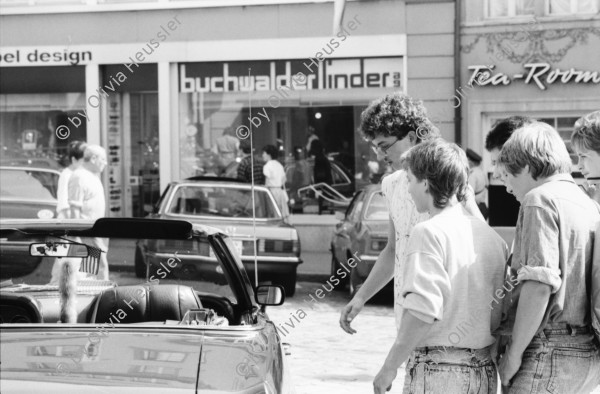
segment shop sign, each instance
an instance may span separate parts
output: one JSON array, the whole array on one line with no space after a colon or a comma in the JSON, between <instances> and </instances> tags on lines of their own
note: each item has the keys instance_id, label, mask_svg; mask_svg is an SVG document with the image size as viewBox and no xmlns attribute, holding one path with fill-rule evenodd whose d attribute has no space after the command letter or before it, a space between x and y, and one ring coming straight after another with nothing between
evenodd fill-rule
<instances>
[{"instance_id":1,"label":"shop sign","mask_svg":"<svg viewBox=\"0 0 600 394\"><path fill-rule=\"evenodd\" d=\"M285 87L294 90L321 90L342 89L389 88L400 89L402 85L403 57L387 58L329 59L320 62L314 60L294 60L242 62L194 63L181 64L179 68L179 92L184 93L199 92L212 93L261 91L275 91Z\"/></svg>"},{"instance_id":2,"label":"shop sign","mask_svg":"<svg viewBox=\"0 0 600 394\"><path fill-rule=\"evenodd\" d=\"M12 50L3 50L0 54L0 66L13 65L70 65L89 64L92 60L92 51L72 51L65 49L56 51L39 49L35 49L25 50L18 49Z\"/></svg>"},{"instance_id":3,"label":"shop sign","mask_svg":"<svg viewBox=\"0 0 600 394\"><path fill-rule=\"evenodd\" d=\"M526 84L534 83L540 90L546 90L548 85L569 83L600 84L600 78L599 71L581 70L574 68L566 69L554 68L548 63L527 63L522 66L526 69L524 73L516 73L511 76L507 74L499 72L494 73L495 65L472 65L467 68L472 71L468 82L468 86L475 84L479 86L487 86L508 85L515 81L522 80Z\"/></svg>"}]
</instances>

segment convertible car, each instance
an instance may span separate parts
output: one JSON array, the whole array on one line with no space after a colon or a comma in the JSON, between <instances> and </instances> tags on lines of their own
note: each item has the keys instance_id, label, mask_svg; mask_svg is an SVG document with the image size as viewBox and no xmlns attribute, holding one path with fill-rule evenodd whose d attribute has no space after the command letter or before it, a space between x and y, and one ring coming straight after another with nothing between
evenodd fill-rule
<instances>
[{"instance_id":1,"label":"convertible car","mask_svg":"<svg viewBox=\"0 0 600 394\"><path fill-rule=\"evenodd\" d=\"M232 245L238 252L250 276L254 276L256 253L259 280L272 282L283 286L288 297L294 296L297 276L297 266L302 263L300 256L300 244L297 230L291 225L285 222L270 190L263 186L255 186L255 192L251 194L251 185L226 178L204 177L198 176L183 181L170 183L157 203L154 210L148 217L166 219L179 219L213 226L220 229L231 237ZM166 252L172 252L185 246L177 243L140 242L135 255L135 270L138 277L144 277L149 270L153 272L160 267L160 256ZM202 264L198 264L197 256L205 255L208 251L191 248L184 247L190 252L180 256L184 268L189 276L204 275ZM256 233L256 246L254 241Z\"/></svg>"},{"instance_id":2,"label":"convertible car","mask_svg":"<svg viewBox=\"0 0 600 394\"><path fill-rule=\"evenodd\" d=\"M284 289L279 286L253 286L231 239L216 229L183 221L150 219L104 218L95 222L81 221L7 220L0 222L0 267L19 276L0 282L0 385L2 393L78 393L90 392L131 393L292 393L284 348L275 327L266 314L266 305L280 305L284 300ZM179 242L184 248L161 256L160 268L150 276L139 280L128 268L140 238L149 243ZM206 274L192 281L181 275L180 264L191 247L207 253L197 262ZM9 259L25 254L31 261L27 271L13 269ZM96 279L104 256L110 267L109 280ZM103 239L104 248L98 247L98 238Z\"/></svg>"}]
</instances>

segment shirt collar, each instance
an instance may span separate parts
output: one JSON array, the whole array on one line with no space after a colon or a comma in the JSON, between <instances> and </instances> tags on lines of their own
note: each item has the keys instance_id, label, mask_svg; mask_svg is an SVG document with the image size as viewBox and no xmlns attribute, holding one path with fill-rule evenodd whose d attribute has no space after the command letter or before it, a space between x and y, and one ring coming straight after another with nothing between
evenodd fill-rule
<instances>
[{"instance_id":1,"label":"shirt collar","mask_svg":"<svg viewBox=\"0 0 600 394\"><path fill-rule=\"evenodd\" d=\"M575 184L575 182L571 174L565 174L562 173L558 174L552 175L546 178L541 184L545 184L549 182L560 181L564 181L569 182Z\"/></svg>"}]
</instances>

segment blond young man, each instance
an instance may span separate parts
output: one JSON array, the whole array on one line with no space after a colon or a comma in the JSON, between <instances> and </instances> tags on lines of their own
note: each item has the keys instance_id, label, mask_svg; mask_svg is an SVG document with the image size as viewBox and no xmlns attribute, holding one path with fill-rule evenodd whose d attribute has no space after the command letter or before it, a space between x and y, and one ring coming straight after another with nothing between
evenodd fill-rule
<instances>
[{"instance_id":1,"label":"blond young man","mask_svg":"<svg viewBox=\"0 0 600 394\"><path fill-rule=\"evenodd\" d=\"M600 377L600 348L594 337L591 326L590 287L592 260L593 233L600 219L600 215L593 203L575 183L570 174L571 161L564 142L556 130L543 122L535 122L515 131L500 151L499 165L503 167L504 183L521 204L516 230L510 275L517 277L518 285L505 299L507 313L498 334L511 335L511 340L499 362L499 374L506 393L589 393L598 384Z\"/></svg>"}]
</instances>

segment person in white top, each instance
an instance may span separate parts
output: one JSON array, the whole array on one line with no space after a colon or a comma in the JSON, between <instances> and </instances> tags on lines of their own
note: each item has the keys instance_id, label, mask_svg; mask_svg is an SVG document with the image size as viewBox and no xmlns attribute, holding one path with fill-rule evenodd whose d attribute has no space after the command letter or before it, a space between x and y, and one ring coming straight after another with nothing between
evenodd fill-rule
<instances>
[{"instance_id":1,"label":"person in white top","mask_svg":"<svg viewBox=\"0 0 600 394\"><path fill-rule=\"evenodd\" d=\"M84 152L84 160L81 167L74 171L69 182L69 190L68 199L71 209L71 218L78 219L87 219L96 220L105 216L106 208L104 188L100 178L102 171L106 168L107 162L106 150L100 146L96 145L88 145ZM101 250L100 257L98 275L98 279L109 280L107 255L108 249L108 239L100 238L87 238L80 241L86 243L92 242L93 246Z\"/></svg>"},{"instance_id":2,"label":"person in white top","mask_svg":"<svg viewBox=\"0 0 600 394\"><path fill-rule=\"evenodd\" d=\"M418 213L408 192L408 180L406 171L402 169L403 155L412 147L424 140L439 137L439 131L428 118L422 102L401 93L395 93L373 101L361 115L361 132L370 142L379 162L384 161L396 171L382 179L382 191L386 200L390 217L389 222L388 243L379 256L366 281L353 298L341 311L340 325L345 332L352 334L356 332L349 324L360 313L365 303L394 278L394 308L397 328L400 327L402 312L400 301L401 269L404 259L409 234L416 224L428 218L428 213ZM463 205L469 214L484 220L471 192Z\"/></svg>"},{"instance_id":3,"label":"person in white top","mask_svg":"<svg viewBox=\"0 0 600 394\"><path fill-rule=\"evenodd\" d=\"M375 393L384 393L395 378L399 367L410 355L411 359L406 368L405 393L445 392L450 393L463 392L465 387L477 387L477 392L495 394L497 387L496 370L490 349L495 341L492 331L500 325L502 308L493 308L497 291L503 289L505 266L508 250L502 238L482 220L466 214L460 203L466 199L468 180L468 164L465 152L456 145L438 138L420 144L409 151L407 159L408 171L408 190L418 212L431 214L431 218L416 225L410 234L400 287L400 302L403 309L402 321L395 341L383 366L374 381Z\"/></svg>"},{"instance_id":4,"label":"person in white top","mask_svg":"<svg viewBox=\"0 0 600 394\"><path fill-rule=\"evenodd\" d=\"M80 167L83 161L83 157L86 146L85 142L81 141L73 141L69 143L67 152L69 164L61 173L59 177L57 191L57 218L61 219L70 218L70 206L68 200L68 189L69 181L74 170Z\"/></svg>"},{"instance_id":5,"label":"person in white top","mask_svg":"<svg viewBox=\"0 0 600 394\"><path fill-rule=\"evenodd\" d=\"M289 213L288 202L289 198L285 189L286 177L284 167L276 159L278 155L278 151L276 147L272 145L266 145L263 149L262 158L265 163L263 167L263 173L265 176L265 186L270 189L276 202L280 209L284 220L287 221L289 217Z\"/></svg>"}]
</instances>

